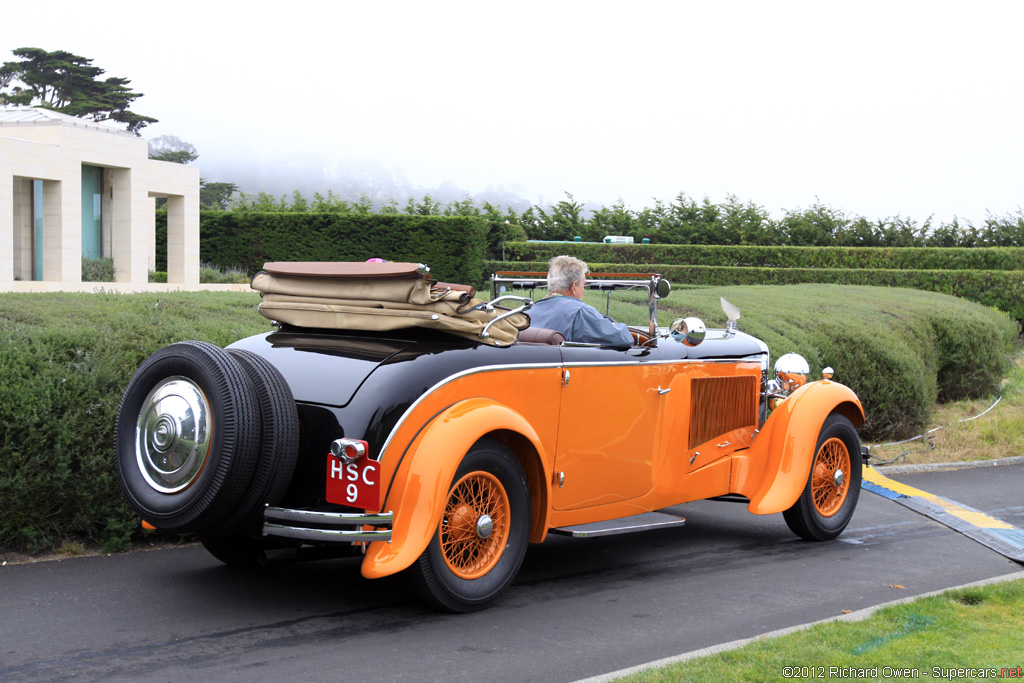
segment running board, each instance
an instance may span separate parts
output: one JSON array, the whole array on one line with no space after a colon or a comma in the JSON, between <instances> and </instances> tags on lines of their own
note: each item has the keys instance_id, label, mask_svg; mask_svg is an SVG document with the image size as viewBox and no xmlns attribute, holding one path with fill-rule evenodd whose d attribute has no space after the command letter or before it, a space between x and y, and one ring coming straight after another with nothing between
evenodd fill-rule
<instances>
[{"instance_id":1,"label":"running board","mask_svg":"<svg viewBox=\"0 0 1024 683\"><path fill-rule=\"evenodd\" d=\"M685 519L675 515L656 512L649 512L637 515L599 522L550 529L548 533L584 538L588 538L630 533L685 525Z\"/></svg>"}]
</instances>

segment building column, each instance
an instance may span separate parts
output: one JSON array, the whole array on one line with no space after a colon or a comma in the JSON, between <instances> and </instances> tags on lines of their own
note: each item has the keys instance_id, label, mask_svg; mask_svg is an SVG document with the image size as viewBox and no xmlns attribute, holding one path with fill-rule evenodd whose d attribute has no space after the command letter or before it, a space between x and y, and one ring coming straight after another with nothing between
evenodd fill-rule
<instances>
[{"instance_id":1,"label":"building column","mask_svg":"<svg viewBox=\"0 0 1024 683\"><path fill-rule=\"evenodd\" d=\"M12 282L14 278L14 236L15 232L14 223L14 177L6 172L2 172L0 176L0 283Z\"/></svg>"},{"instance_id":2,"label":"building column","mask_svg":"<svg viewBox=\"0 0 1024 683\"><path fill-rule=\"evenodd\" d=\"M148 208L146 213L147 247L148 252L147 267L147 271L156 271L156 218L155 214L156 208L156 196L148 196Z\"/></svg>"},{"instance_id":3,"label":"building column","mask_svg":"<svg viewBox=\"0 0 1024 683\"><path fill-rule=\"evenodd\" d=\"M199 284L199 249L198 204L194 197L170 195L167 202L167 264L168 283L195 285Z\"/></svg>"},{"instance_id":4,"label":"building column","mask_svg":"<svg viewBox=\"0 0 1024 683\"><path fill-rule=\"evenodd\" d=\"M147 259L148 243L146 237L148 222L144 220L133 226L133 216L143 211L149 206L148 197L133 180L132 169L113 169L112 175L111 226L111 254L114 260L115 281L139 284L148 282ZM142 191L142 197L135 196Z\"/></svg>"},{"instance_id":5,"label":"building column","mask_svg":"<svg viewBox=\"0 0 1024 683\"><path fill-rule=\"evenodd\" d=\"M76 178L69 184L65 181L43 181L43 276L45 281L70 282L81 282L81 255L82 251L81 236L81 178Z\"/></svg>"}]
</instances>

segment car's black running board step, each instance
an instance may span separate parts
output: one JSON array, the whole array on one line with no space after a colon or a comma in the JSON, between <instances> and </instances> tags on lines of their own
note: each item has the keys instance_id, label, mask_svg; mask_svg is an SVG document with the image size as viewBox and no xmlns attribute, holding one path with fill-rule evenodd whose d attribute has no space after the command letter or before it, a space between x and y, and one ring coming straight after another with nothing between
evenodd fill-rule
<instances>
[{"instance_id":1,"label":"car's black running board step","mask_svg":"<svg viewBox=\"0 0 1024 683\"><path fill-rule=\"evenodd\" d=\"M674 515L656 512L649 512L641 514L612 520L550 529L550 533L578 537L596 537L630 533L685 525L685 518Z\"/></svg>"}]
</instances>

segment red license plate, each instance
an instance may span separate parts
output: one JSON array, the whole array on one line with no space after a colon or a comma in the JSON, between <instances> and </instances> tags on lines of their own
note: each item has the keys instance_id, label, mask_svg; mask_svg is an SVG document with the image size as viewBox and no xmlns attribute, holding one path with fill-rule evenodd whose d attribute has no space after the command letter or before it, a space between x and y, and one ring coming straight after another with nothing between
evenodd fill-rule
<instances>
[{"instance_id":1,"label":"red license plate","mask_svg":"<svg viewBox=\"0 0 1024 683\"><path fill-rule=\"evenodd\" d=\"M331 503L360 508L373 511L380 510L380 463L366 457L361 457L354 462L346 464L332 454L327 454L326 500Z\"/></svg>"}]
</instances>

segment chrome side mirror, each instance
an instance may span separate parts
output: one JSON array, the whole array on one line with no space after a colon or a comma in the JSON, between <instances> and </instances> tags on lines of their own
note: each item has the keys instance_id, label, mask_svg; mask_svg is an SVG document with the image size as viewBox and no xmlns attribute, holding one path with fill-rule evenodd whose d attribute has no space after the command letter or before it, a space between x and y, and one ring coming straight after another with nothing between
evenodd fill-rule
<instances>
[{"instance_id":1,"label":"chrome side mirror","mask_svg":"<svg viewBox=\"0 0 1024 683\"><path fill-rule=\"evenodd\" d=\"M706 327L703 321L695 317L688 317L686 318L678 318L671 323L669 331L673 339L688 346L694 347L700 344L704 341L706 334Z\"/></svg>"},{"instance_id":2,"label":"chrome side mirror","mask_svg":"<svg viewBox=\"0 0 1024 683\"><path fill-rule=\"evenodd\" d=\"M667 297L671 291L671 286L669 281L665 279L660 279L657 281L655 294L656 298L662 299Z\"/></svg>"}]
</instances>

